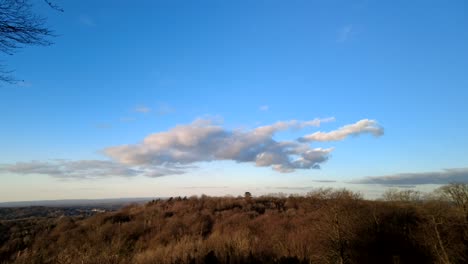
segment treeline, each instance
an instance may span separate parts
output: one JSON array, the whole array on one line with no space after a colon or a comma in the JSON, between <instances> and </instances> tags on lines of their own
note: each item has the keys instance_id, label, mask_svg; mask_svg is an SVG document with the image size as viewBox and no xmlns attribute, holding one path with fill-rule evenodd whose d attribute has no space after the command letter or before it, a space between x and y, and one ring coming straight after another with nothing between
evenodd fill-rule
<instances>
[{"instance_id":1,"label":"treeline","mask_svg":"<svg viewBox=\"0 0 468 264\"><path fill-rule=\"evenodd\" d=\"M86 207L58 207L36 206L28 206L26 207L18 207L0 208L0 220L16 220L30 218L55 218L64 216L82 217L80 218L88 217L100 212L113 209L107 209L107 207L102 208Z\"/></svg>"},{"instance_id":2,"label":"treeline","mask_svg":"<svg viewBox=\"0 0 468 264\"><path fill-rule=\"evenodd\" d=\"M72 217L62 217L53 221L49 219L35 224L18 222L0 222L0 263L59 263L63 264L102 263L134 263L138 264L191 263L468 263L468 246L467 201L457 200L444 190L421 200L415 192L389 191L382 201L363 200L360 195L346 190L321 189L302 196L285 196L279 195L252 197L247 193L245 197L208 197L172 198L168 200L155 200L144 205L128 206L118 211L102 213L85 219L76 219ZM463 190L468 191L467 185L461 185ZM28 228L35 230L28 233Z\"/></svg>"}]
</instances>

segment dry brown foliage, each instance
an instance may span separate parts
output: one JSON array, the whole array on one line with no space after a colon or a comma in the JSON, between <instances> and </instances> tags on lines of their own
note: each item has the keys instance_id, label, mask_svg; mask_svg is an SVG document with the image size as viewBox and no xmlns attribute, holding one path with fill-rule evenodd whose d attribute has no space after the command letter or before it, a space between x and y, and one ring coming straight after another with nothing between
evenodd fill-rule
<instances>
[{"instance_id":1,"label":"dry brown foliage","mask_svg":"<svg viewBox=\"0 0 468 264\"><path fill-rule=\"evenodd\" d=\"M175 198L167 200L155 200L145 205L132 205L115 212L102 213L82 220L64 217L50 222L29 223L29 228L35 230L27 236L20 230L29 230L27 224L0 222L0 263L59 263L63 264L102 263L134 263L138 264L171 263L466 263L468 259L468 231L464 214L455 205L443 201L411 202L365 201L357 194L344 190L334 190L326 189L313 192L305 196L219 197L206 197Z\"/></svg>"}]
</instances>

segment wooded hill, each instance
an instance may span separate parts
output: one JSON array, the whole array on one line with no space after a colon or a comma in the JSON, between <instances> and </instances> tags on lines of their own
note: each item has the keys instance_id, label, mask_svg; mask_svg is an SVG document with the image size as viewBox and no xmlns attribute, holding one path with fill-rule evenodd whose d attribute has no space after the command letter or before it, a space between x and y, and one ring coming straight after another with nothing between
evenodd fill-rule
<instances>
[{"instance_id":1,"label":"wooded hill","mask_svg":"<svg viewBox=\"0 0 468 264\"><path fill-rule=\"evenodd\" d=\"M363 200L360 195L346 190L327 190L316 190L304 196L291 196L277 195L258 197L207 197L173 198L166 200L155 200L144 205L128 206L115 212L102 213L83 219L68 217L30 219L19 221L0 221L0 263L51 263L72 264L93 263L97 264L124 263L148 264L153 263L343 263L468 263L468 231L466 205L452 199L434 198L422 200L415 196L415 192L388 192L385 197L386 201L373 201Z\"/></svg>"}]
</instances>

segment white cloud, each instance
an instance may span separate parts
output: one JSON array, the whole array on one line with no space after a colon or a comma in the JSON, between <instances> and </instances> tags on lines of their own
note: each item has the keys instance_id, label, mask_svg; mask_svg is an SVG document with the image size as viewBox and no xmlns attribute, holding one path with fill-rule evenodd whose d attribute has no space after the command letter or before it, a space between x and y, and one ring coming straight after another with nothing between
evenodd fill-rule
<instances>
[{"instance_id":1,"label":"white cloud","mask_svg":"<svg viewBox=\"0 0 468 264\"><path fill-rule=\"evenodd\" d=\"M256 134L274 135L273 134L279 131L282 131L290 129L296 129L296 130L311 126L318 127L322 124L321 123L331 122L335 121L335 117L328 117L330 118L325 118L321 119L317 118L309 121L300 121L296 120L284 121L279 121L271 125L264 126L260 126L252 131Z\"/></svg>"},{"instance_id":2,"label":"white cloud","mask_svg":"<svg viewBox=\"0 0 468 264\"><path fill-rule=\"evenodd\" d=\"M307 127L318 127L323 123L336 120L332 117L305 121L292 120L286 121L280 121L270 125L262 126L249 130L228 130L212 119L198 119L189 124L179 125L169 130L148 135L141 143L137 144L114 146L104 149L103 153L113 160L82 160L72 161L66 160L22 162L0 165L0 173L29 174L42 174L65 179L90 179L117 176L122 177L142 176L155 177L184 173L193 168L199 162L229 160L241 163L251 163L258 167L269 167L279 172L285 173L292 172L298 169L319 169L321 165L328 160L333 148L312 148L307 141L341 140L350 135L356 135L362 133L371 133L375 135L381 135L383 130L375 121L365 119L353 124L328 133L319 132L297 140L275 140L274 136L277 132L293 129L297 130Z\"/></svg>"},{"instance_id":3,"label":"white cloud","mask_svg":"<svg viewBox=\"0 0 468 264\"><path fill-rule=\"evenodd\" d=\"M317 119L309 121L282 121L271 125L259 127L249 131L227 130L211 120L205 119L199 119L188 125L180 125L168 131L149 135L139 144L110 147L104 150L105 154L119 162L132 165L192 164L196 162L222 160L231 160L239 162L251 162L260 167L271 167L275 170L282 172L289 172L299 169L319 168L321 163L325 162L332 149L312 149L309 145L294 141L277 141L272 138L276 132L289 129L298 129L308 126L319 126L323 122L331 122L333 118Z\"/></svg>"},{"instance_id":4,"label":"white cloud","mask_svg":"<svg viewBox=\"0 0 468 264\"><path fill-rule=\"evenodd\" d=\"M361 134L365 134L366 133L371 134L377 137L384 134L384 130L375 120L363 119L353 124L347 125L340 128L336 130L329 132L323 132L319 131L309 135L306 135L298 140L302 142L321 141L337 141L342 140L349 136L357 136Z\"/></svg>"}]
</instances>

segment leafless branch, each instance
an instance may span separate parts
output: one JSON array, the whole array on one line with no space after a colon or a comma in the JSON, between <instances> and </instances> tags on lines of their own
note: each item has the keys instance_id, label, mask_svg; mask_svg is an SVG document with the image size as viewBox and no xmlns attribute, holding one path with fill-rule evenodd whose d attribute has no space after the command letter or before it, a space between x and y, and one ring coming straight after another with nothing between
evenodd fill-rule
<instances>
[{"instance_id":1,"label":"leafless branch","mask_svg":"<svg viewBox=\"0 0 468 264\"><path fill-rule=\"evenodd\" d=\"M0 52L8 55L12 55L20 49L26 46L47 46L53 44L48 38L54 36L53 31L47 28L45 18L37 15L32 12L29 0L0 0ZM14 83L17 80L11 75L11 71L6 70L2 67L0 67L0 82ZM64 11L59 7L50 1L46 0L44 1L52 8L59 11Z\"/></svg>"}]
</instances>

